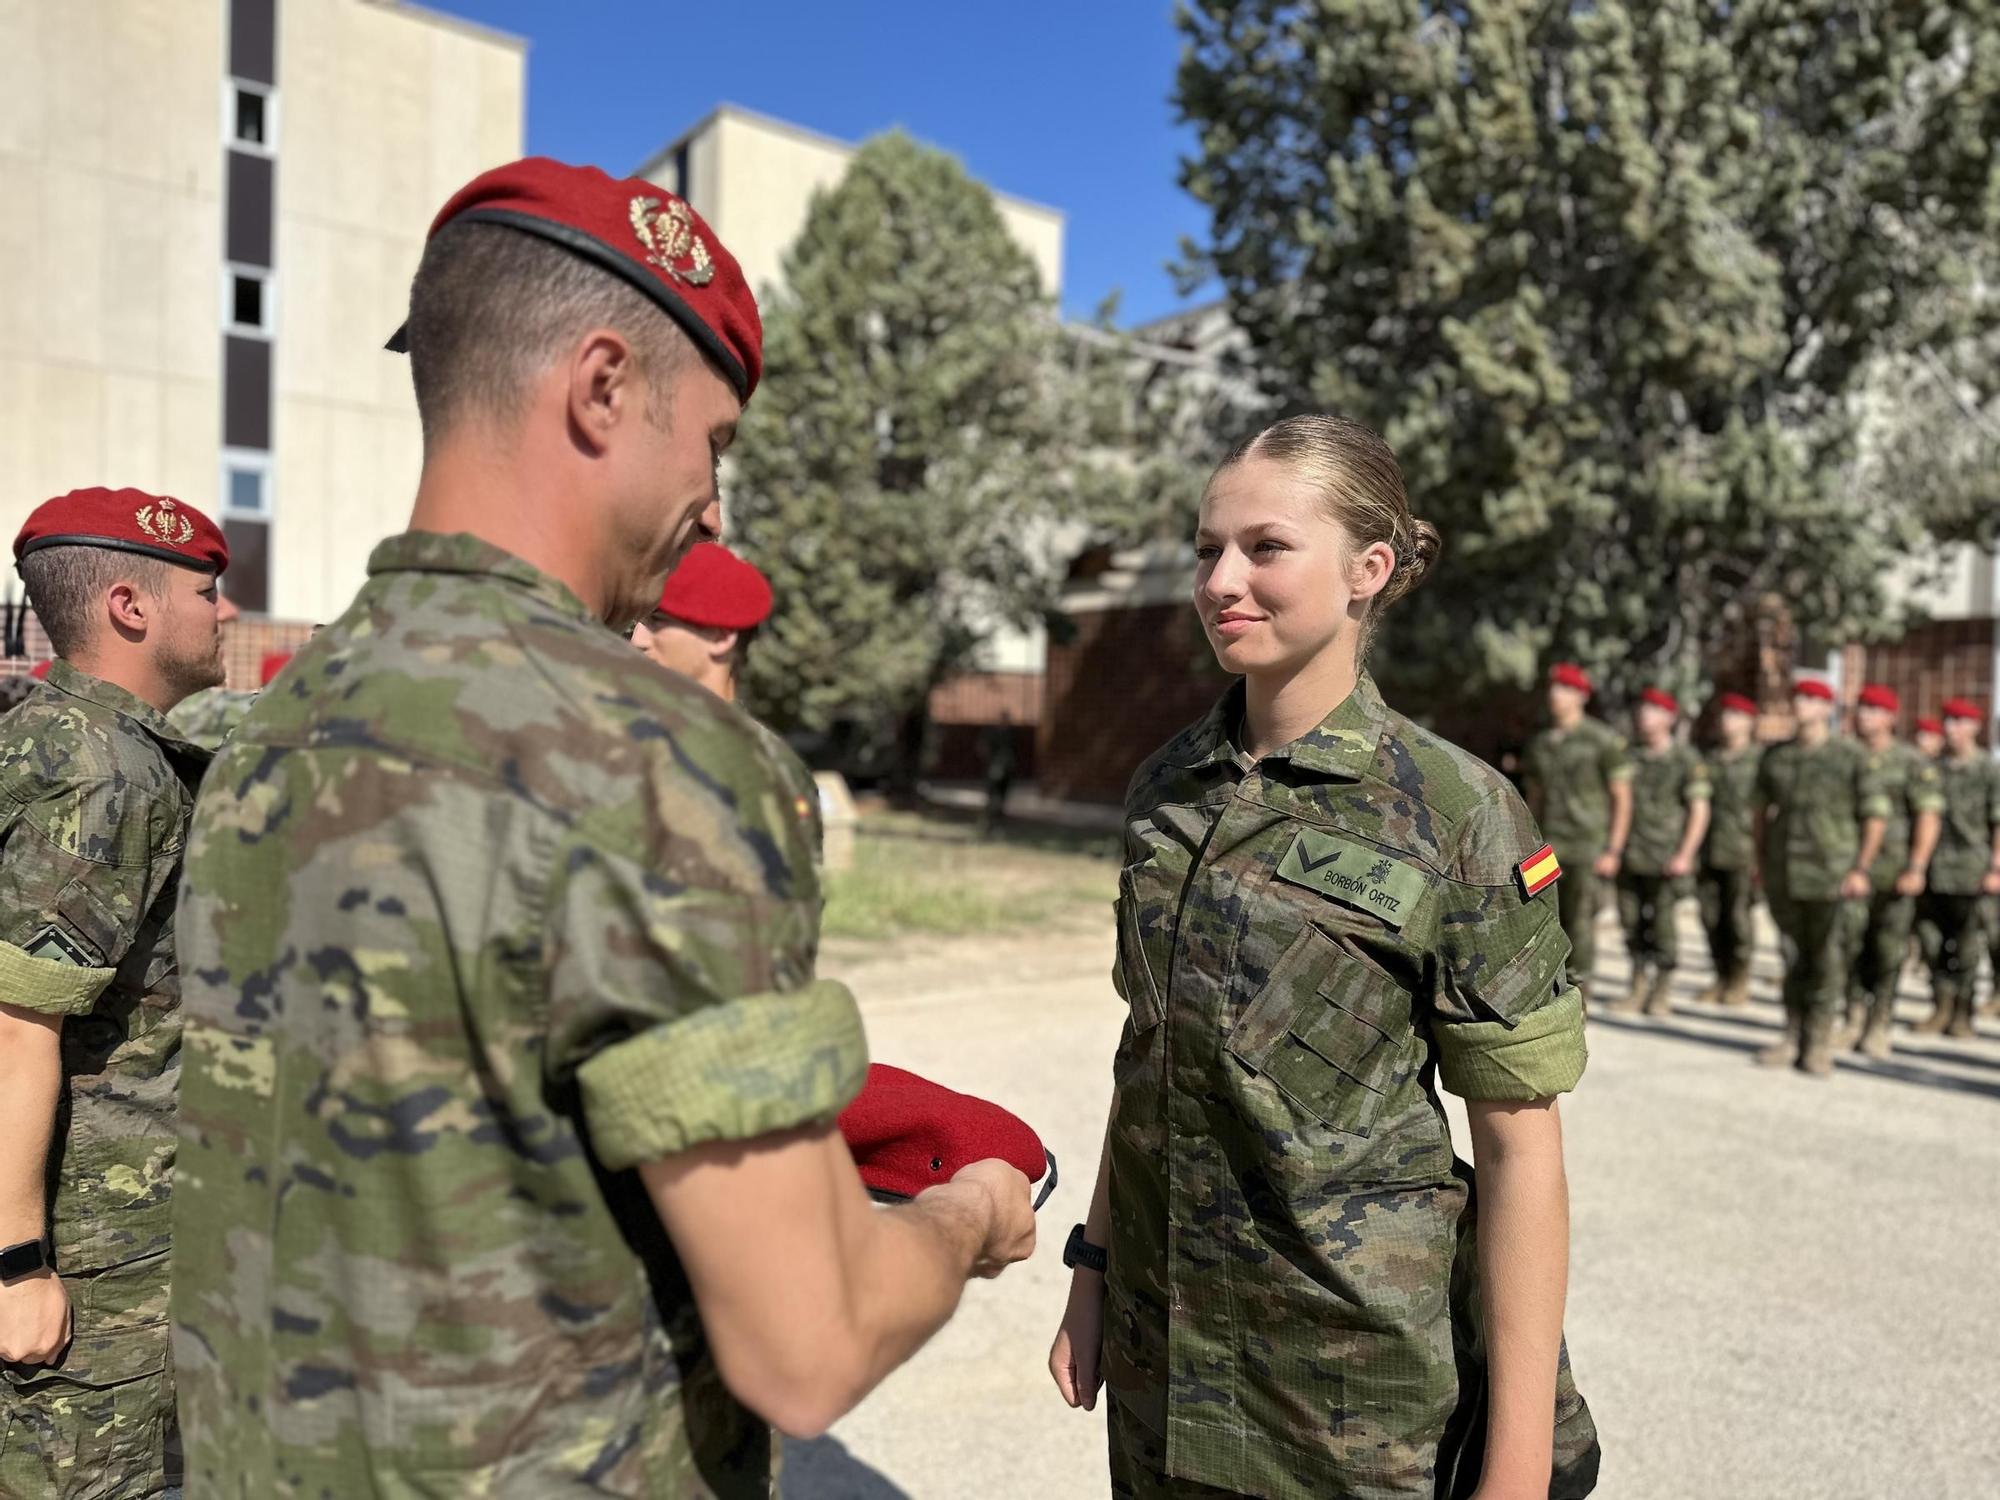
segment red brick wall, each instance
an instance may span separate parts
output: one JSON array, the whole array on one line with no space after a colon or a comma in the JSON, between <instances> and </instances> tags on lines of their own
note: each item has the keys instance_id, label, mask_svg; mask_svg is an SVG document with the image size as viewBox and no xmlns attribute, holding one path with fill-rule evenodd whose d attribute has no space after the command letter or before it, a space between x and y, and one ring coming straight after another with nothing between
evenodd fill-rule
<instances>
[{"instance_id":1,"label":"red brick wall","mask_svg":"<svg viewBox=\"0 0 2000 1500\"><path fill-rule=\"evenodd\" d=\"M1016 672L968 673L938 686L929 699L931 730L925 773L942 781L982 780L986 773L986 753L982 738L988 727L1000 724L1004 715L1012 725L1015 781L1028 783L1037 777L1036 736L1043 712L1043 678L1040 673Z\"/></svg>"},{"instance_id":2,"label":"red brick wall","mask_svg":"<svg viewBox=\"0 0 2000 1500\"><path fill-rule=\"evenodd\" d=\"M1960 696L1984 707L1987 733L1992 730L1995 621L1990 618L1931 622L1917 626L1896 642L1847 647L1843 663L1845 696L1850 703L1864 682L1881 682L1897 690L1902 702L1900 729L1908 734L1917 716L1935 716L1943 700Z\"/></svg>"},{"instance_id":3,"label":"red brick wall","mask_svg":"<svg viewBox=\"0 0 2000 1500\"><path fill-rule=\"evenodd\" d=\"M1230 679L1218 669L1189 605L1174 604L1073 613L1074 638L1048 647L1044 710L1036 747L1041 791L1059 799L1118 803L1139 763L1181 729L1207 711Z\"/></svg>"}]
</instances>

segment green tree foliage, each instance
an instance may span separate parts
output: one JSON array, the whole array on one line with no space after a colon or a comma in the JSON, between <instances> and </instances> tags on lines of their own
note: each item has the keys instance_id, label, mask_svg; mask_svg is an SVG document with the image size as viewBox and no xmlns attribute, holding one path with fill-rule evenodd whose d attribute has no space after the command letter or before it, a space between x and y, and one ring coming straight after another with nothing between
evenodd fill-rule
<instances>
[{"instance_id":1,"label":"green tree foliage","mask_svg":"<svg viewBox=\"0 0 2000 1500\"><path fill-rule=\"evenodd\" d=\"M749 701L782 728L834 733L850 752L903 742L903 771L909 772L930 688L971 662L980 639L1002 624L1031 624L1053 600L1065 558L1059 532L1129 500L1129 487L1097 476L1088 448L1094 404L1080 399L1072 356L1030 257L1007 233L989 193L946 156L893 132L863 145L839 184L818 196L786 262L787 291L764 302L767 376L746 416L724 495L730 536L772 577L777 607L749 659Z\"/></svg>"},{"instance_id":2,"label":"green tree foliage","mask_svg":"<svg viewBox=\"0 0 2000 1500\"><path fill-rule=\"evenodd\" d=\"M1626 686L1644 678L1691 686L1703 661L1773 595L1821 639L1881 629L1883 564L1924 541L1912 515L1857 479L1864 385L1899 352L1976 337L1981 299L1941 294L1992 279L1991 238L2000 209L2000 3L1884 0L1184 0L1178 102L1201 139L1183 182L1212 212L1212 237L1194 263L1219 275L1275 401L1345 410L1385 432L1402 458L1415 505L1445 532L1445 563L1388 634L1383 655L1399 678L1525 684L1551 654L1573 655Z\"/></svg>"}]
</instances>

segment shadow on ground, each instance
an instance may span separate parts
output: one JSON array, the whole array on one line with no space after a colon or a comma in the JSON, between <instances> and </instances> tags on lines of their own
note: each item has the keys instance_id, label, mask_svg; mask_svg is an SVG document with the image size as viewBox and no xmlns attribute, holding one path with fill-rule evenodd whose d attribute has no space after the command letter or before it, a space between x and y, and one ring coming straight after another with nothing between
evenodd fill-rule
<instances>
[{"instance_id":1,"label":"shadow on ground","mask_svg":"<svg viewBox=\"0 0 2000 1500\"><path fill-rule=\"evenodd\" d=\"M836 1438L825 1436L807 1442L785 1439L779 1491L780 1500L910 1500L906 1492L877 1471L854 1457Z\"/></svg>"}]
</instances>

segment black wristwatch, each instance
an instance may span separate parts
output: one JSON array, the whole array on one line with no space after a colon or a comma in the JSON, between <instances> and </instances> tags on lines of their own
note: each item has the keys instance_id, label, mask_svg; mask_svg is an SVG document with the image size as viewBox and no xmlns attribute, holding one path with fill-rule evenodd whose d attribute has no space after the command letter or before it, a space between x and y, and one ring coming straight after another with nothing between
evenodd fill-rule
<instances>
[{"instance_id":1,"label":"black wristwatch","mask_svg":"<svg viewBox=\"0 0 2000 1500\"><path fill-rule=\"evenodd\" d=\"M1107 1271L1108 1255L1104 1248L1089 1243L1085 1238L1085 1227L1079 1223L1074 1226L1064 1247L1063 1264L1072 1269L1080 1267L1094 1271L1101 1275Z\"/></svg>"},{"instance_id":2,"label":"black wristwatch","mask_svg":"<svg viewBox=\"0 0 2000 1500\"><path fill-rule=\"evenodd\" d=\"M53 1265L53 1259L46 1239L39 1238L0 1249L0 1283L11 1282Z\"/></svg>"}]
</instances>

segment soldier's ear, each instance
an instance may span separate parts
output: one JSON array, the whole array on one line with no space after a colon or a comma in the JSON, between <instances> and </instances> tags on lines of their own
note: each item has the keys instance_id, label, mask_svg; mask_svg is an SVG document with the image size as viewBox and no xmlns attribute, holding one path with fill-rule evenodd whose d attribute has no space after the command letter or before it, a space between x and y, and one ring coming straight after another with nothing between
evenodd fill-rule
<instances>
[{"instance_id":1,"label":"soldier's ear","mask_svg":"<svg viewBox=\"0 0 2000 1500\"><path fill-rule=\"evenodd\" d=\"M143 633L154 620L154 600L132 581L120 581L111 585L105 596L106 612L111 624L123 634Z\"/></svg>"}]
</instances>

